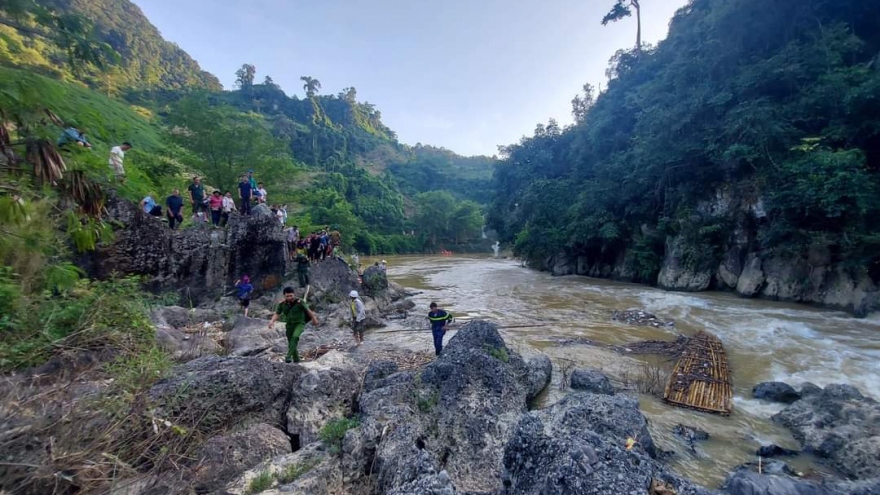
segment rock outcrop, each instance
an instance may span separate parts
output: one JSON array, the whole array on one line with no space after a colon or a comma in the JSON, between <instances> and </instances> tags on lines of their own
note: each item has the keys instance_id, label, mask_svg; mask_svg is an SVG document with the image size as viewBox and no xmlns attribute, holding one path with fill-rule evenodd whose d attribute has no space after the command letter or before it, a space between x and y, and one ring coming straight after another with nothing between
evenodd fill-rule
<instances>
[{"instance_id":1,"label":"rock outcrop","mask_svg":"<svg viewBox=\"0 0 880 495\"><path fill-rule=\"evenodd\" d=\"M653 481L657 480L673 488L678 495L709 494L705 490L686 481L669 472L653 458L656 452L646 421L638 409L638 402L634 399L619 395L576 393L567 396L548 409L529 413L521 418L504 450L503 494L515 495L541 495L545 494L574 495L625 493L648 493ZM627 450L627 438L634 435L639 439L631 450Z\"/></svg>"},{"instance_id":2,"label":"rock outcrop","mask_svg":"<svg viewBox=\"0 0 880 495\"><path fill-rule=\"evenodd\" d=\"M795 402L800 398L800 394L791 386L782 382L764 382L757 384L752 390L753 398L761 399L772 402L777 402L789 404Z\"/></svg>"},{"instance_id":3,"label":"rock outcrop","mask_svg":"<svg viewBox=\"0 0 880 495\"><path fill-rule=\"evenodd\" d=\"M687 232L666 238L658 275L653 279L647 279L634 268L633 258L625 246L622 250L588 254L564 251L542 259L529 260L531 265L556 275L580 275L650 283L669 290L695 291L720 289L734 291L743 296L800 302L845 310L861 316L880 309L880 280L870 274L867 266L853 267L851 261L834 258L827 246L816 244L800 254L794 255L761 246L761 239L770 227L764 201L753 184L734 184L716 191L714 198L698 203L690 224L702 224L718 229L720 238L712 241L699 240L701 235ZM642 235L656 235L643 225Z\"/></svg>"},{"instance_id":4,"label":"rock outcrop","mask_svg":"<svg viewBox=\"0 0 880 495\"><path fill-rule=\"evenodd\" d=\"M880 478L880 404L873 399L864 396L852 386L835 384L826 386L820 393L810 393L773 416L772 420L789 428L796 440L802 443L804 450L814 454L845 475L854 479Z\"/></svg>"},{"instance_id":5,"label":"rock outcrop","mask_svg":"<svg viewBox=\"0 0 880 495\"><path fill-rule=\"evenodd\" d=\"M570 387L575 390L585 391L594 393L612 395L614 394L614 389L608 377L601 373L601 371L594 369L577 369L572 372L570 379Z\"/></svg>"},{"instance_id":6,"label":"rock outcrop","mask_svg":"<svg viewBox=\"0 0 880 495\"><path fill-rule=\"evenodd\" d=\"M80 257L77 261L92 278L108 278L114 273L134 274L147 276L153 290L177 290L182 300L197 304L205 300L219 296L231 290L235 280L245 274L249 275L257 290L272 289L284 279L286 266L285 239L274 215L260 215L257 207L250 218L233 213L225 229L212 229L206 224L172 232L160 219L146 215L134 204L112 196L107 205L110 220L116 225L114 241Z\"/></svg>"}]
</instances>

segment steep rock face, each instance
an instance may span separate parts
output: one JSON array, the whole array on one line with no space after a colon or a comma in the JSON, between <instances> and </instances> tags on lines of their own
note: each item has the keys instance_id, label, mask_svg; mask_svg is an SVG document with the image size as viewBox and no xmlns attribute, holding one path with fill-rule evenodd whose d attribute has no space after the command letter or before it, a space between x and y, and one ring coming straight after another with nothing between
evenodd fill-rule
<instances>
[{"instance_id":1,"label":"steep rock face","mask_svg":"<svg viewBox=\"0 0 880 495\"><path fill-rule=\"evenodd\" d=\"M770 225L762 195L750 184L730 184L726 188L717 190L711 199L698 203L691 223L700 222L720 229L721 240L712 241L717 245L698 245L689 247L692 255L696 247L701 263L694 263L686 256L688 243L683 234L667 238L656 286L670 290L696 291L718 289L734 291L743 296L800 302L842 309L861 316L880 309L880 289L865 267L852 268L843 260L835 259L826 246L812 246L804 253L793 255L762 247L760 240ZM634 280L633 263L626 248L616 253L602 253L600 260L579 253L562 251L543 260L531 260L534 267L559 275L575 274L601 278Z\"/></svg>"},{"instance_id":2,"label":"steep rock face","mask_svg":"<svg viewBox=\"0 0 880 495\"><path fill-rule=\"evenodd\" d=\"M263 205L256 207L253 215L249 217L232 214L226 229L211 229L207 224L173 232L162 220L145 215L135 204L113 197L107 204L110 219L118 226L113 242L81 257L78 261L93 278L106 278L115 273L146 275L156 290L178 290L183 298L194 303L222 295L231 289L236 279L247 273L257 289L269 289L277 286L284 277L286 260L283 234L274 216L262 214ZM189 206L184 208L184 214L188 214Z\"/></svg>"}]
</instances>

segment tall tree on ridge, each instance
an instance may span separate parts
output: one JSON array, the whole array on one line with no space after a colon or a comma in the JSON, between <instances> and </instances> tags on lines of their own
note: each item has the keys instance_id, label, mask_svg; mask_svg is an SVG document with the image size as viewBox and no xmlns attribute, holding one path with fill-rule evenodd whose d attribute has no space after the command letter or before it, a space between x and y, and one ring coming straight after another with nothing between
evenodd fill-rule
<instances>
[{"instance_id":1,"label":"tall tree on ridge","mask_svg":"<svg viewBox=\"0 0 880 495\"><path fill-rule=\"evenodd\" d=\"M253 86L256 69L254 65L250 64L243 64L241 68L236 71L236 85L241 89L245 89L249 88Z\"/></svg>"},{"instance_id":2,"label":"tall tree on ridge","mask_svg":"<svg viewBox=\"0 0 880 495\"><path fill-rule=\"evenodd\" d=\"M602 18L602 26L606 25L610 22L615 22L619 20L632 15L632 9L635 9L637 21L636 48L636 52L640 52L642 44L641 41L641 27L640 4L640 0L617 0L612 9Z\"/></svg>"},{"instance_id":3,"label":"tall tree on ridge","mask_svg":"<svg viewBox=\"0 0 880 495\"><path fill-rule=\"evenodd\" d=\"M320 81L310 76L301 76L301 79L304 83L303 87L305 91L308 98L312 98L316 95L317 91L321 89L321 85Z\"/></svg>"}]
</instances>

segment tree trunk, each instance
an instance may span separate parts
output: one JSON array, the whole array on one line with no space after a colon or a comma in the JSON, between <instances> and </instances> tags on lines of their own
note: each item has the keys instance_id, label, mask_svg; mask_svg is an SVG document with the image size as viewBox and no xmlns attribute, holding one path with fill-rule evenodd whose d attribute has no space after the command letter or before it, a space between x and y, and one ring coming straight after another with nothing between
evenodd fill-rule
<instances>
[{"instance_id":1,"label":"tree trunk","mask_svg":"<svg viewBox=\"0 0 880 495\"><path fill-rule=\"evenodd\" d=\"M637 24L636 52L639 53L641 52L641 44L642 46L641 38L641 24L640 7L639 0L632 0L632 4L636 10Z\"/></svg>"}]
</instances>

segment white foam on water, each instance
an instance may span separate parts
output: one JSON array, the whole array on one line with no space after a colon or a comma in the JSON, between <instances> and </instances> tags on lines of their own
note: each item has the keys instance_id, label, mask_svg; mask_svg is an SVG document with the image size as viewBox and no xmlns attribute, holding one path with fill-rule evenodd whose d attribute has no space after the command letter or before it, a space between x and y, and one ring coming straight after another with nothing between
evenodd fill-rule
<instances>
[{"instance_id":1,"label":"white foam on water","mask_svg":"<svg viewBox=\"0 0 880 495\"><path fill-rule=\"evenodd\" d=\"M735 409L741 412L763 419L768 419L775 414L781 411L787 405L783 404L773 403L757 399L735 395L733 399Z\"/></svg>"}]
</instances>

